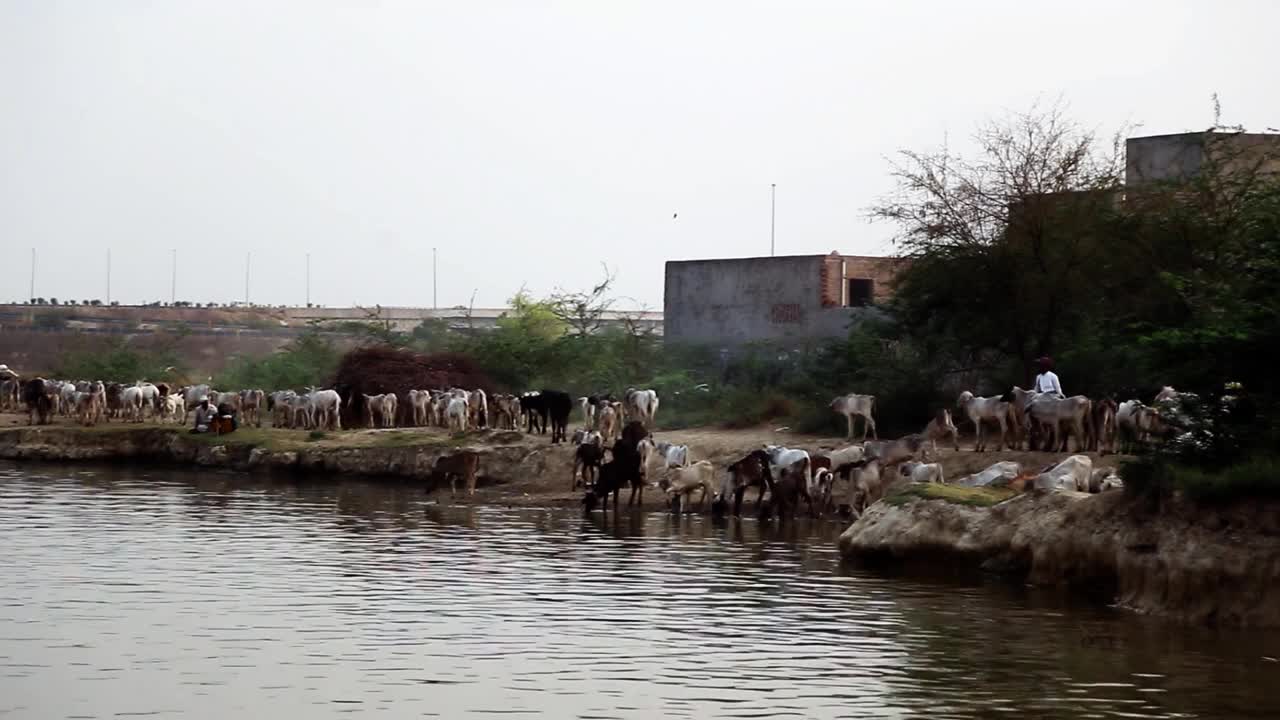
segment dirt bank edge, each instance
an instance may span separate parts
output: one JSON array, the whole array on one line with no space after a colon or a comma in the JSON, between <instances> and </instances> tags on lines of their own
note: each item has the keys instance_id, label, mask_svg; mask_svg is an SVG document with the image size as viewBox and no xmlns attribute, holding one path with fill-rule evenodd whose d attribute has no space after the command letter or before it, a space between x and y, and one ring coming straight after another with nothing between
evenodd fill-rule
<instances>
[{"instance_id":1,"label":"dirt bank edge","mask_svg":"<svg viewBox=\"0 0 1280 720\"><path fill-rule=\"evenodd\" d=\"M1175 498L1159 504L1115 492L1092 495L1038 492L1025 494L986 509L937 500L915 499L900 504L878 503L842 533L837 543L845 559L904 567L953 563L1013 575L1035 585L1068 587L1139 612L1156 614L1187 623L1244 627L1280 627L1280 504L1255 502L1208 508Z\"/></svg>"}]
</instances>

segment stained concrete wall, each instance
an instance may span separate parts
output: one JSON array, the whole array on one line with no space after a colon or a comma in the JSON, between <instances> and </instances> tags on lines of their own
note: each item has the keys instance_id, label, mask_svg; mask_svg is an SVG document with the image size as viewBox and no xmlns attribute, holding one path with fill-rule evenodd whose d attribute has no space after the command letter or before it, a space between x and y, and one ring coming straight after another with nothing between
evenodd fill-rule
<instances>
[{"instance_id":1,"label":"stained concrete wall","mask_svg":"<svg viewBox=\"0 0 1280 720\"><path fill-rule=\"evenodd\" d=\"M1207 158L1212 158L1219 171L1228 173L1239 170L1258 170L1264 173L1280 173L1280 134L1264 133L1196 132L1180 134L1131 138L1126 141L1126 184L1131 186L1147 182L1183 180L1197 175L1205 166Z\"/></svg>"},{"instance_id":2,"label":"stained concrete wall","mask_svg":"<svg viewBox=\"0 0 1280 720\"><path fill-rule=\"evenodd\" d=\"M664 302L664 336L673 342L730 346L762 341L799 344L810 340L844 335L851 321L877 314L876 310L823 306L823 264L827 257L819 255L712 260L672 261L666 264Z\"/></svg>"},{"instance_id":3,"label":"stained concrete wall","mask_svg":"<svg viewBox=\"0 0 1280 720\"><path fill-rule=\"evenodd\" d=\"M1125 181L1128 186L1147 182L1170 181L1192 177L1198 172L1203 161L1203 151L1202 134L1198 133L1130 138L1126 140L1126 164Z\"/></svg>"}]
</instances>

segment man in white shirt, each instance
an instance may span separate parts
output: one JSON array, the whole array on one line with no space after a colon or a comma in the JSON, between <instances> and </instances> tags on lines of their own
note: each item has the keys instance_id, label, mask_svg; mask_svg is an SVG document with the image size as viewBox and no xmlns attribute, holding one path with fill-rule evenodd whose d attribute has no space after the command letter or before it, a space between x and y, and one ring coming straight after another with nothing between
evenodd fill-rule
<instances>
[{"instance_id":1,"label":"man in white shirt","mask_svg":"<svg viewBox=\"0 0 1280 720\"><path fill-rule=\"evenodd\" d=\"M210 424L216 415L216 411L209 406L209 402L207 397L201 397L200 403L195 412L195 425L190 432L196 434L208 432Z\"/></svg>"},{"instance_id":2,"label":"man in white shirt","mask_svg":"<svg viewBox=\"0 0 1280 720\"><path fill-rule=\"evenodd\" d=\"M1048 393L1053 394L1060 398L1065 398L1058 376L1052 370L1053 364L1052 359L1046 356L1038 359L1037 363L1041 372L1036 376L1033 388L1036 393Z\"/></svg>"}]
</instances>

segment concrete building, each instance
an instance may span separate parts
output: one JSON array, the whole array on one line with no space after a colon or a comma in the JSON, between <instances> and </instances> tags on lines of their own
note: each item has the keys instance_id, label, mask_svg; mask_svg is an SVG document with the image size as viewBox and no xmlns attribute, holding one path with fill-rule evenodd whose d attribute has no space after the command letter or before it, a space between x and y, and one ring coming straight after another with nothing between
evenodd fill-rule
<instances>
[{"instance_id":1,"label":"concrete building","mask_svg":"<svg viewBox=\"0 0 1280 720\"><path fill-rule=\"evenodd\" d=\"M1205 131L1199 132L1127 138L1126 143L1126 161L1125 184L1130 187L1139 186L1144 183L1178 181L1197 176L1208 166L1215 166L1221 172L1231 172L1238 169L1257 169L1265 173L1280 174L1280 134Z\"/></svg>"},{"instance_id":2,"label":"concrete building","mask_svg":"<svg viewBox=\"0 0 1280 720\"><path fill-rule=\"evenodd\" d=\"M830 255L793 256L677 261L666 263L664 298L664 334L668 341L716 345L727 347L757 341L796 343L845 335L851 323L879 313L873 306L892 297L894 279L903 260L885 257L845 256L833 251Z\"/></svg>"}]
</instances>

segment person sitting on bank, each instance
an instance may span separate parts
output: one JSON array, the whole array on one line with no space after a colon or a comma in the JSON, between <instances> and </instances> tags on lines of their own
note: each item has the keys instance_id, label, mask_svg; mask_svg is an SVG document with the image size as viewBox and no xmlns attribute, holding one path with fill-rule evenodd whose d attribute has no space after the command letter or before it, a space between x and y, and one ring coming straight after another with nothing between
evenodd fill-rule
<instances>
[{"instance_id":1,"label":"person sitting on bank","mask_svg":"<svg viewBox=\"0 0 1280 720\"><path fill-rule=\"evenodd\" d=\"M195 425L191 431L192 434L205 433L210 431L210 427L216 416L215 410L209 406L209 401L207 397L202 397L198 406L195 411Z\"/></svg>"},{"instance_id":2,"label":"person sitting on bank","mask_svg":"<svg viewBox=\"0 0 1280 720\"><path fill-rule=\"evenodd\" d=\"M1034 385L1035 392L1053 394L1060 398L1065 398L1058 376L1053 371L1053 360L1046 356L1038 359L1037 362L1040 372L1036 377Z\"/></svg>"}]
</instances>

